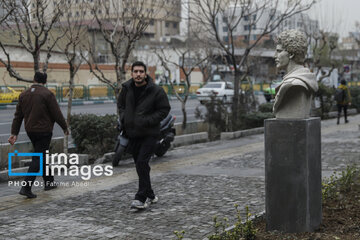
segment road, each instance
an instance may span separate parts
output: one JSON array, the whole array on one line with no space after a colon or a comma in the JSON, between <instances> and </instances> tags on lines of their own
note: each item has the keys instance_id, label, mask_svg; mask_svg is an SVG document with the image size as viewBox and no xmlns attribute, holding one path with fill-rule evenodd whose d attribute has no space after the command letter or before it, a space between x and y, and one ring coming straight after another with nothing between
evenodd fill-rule
<instances>
[{"instance_id":1,"label":"road","mask_svg":"<svg viewBox=\"0 0 360 240\"><path fill-rule=\"evenodd\" d=\"M108 103L108 104L83 105L77 106L72 107L72 114L88 113L92 113L97 115L101 115L112 114L116 113L116 104L112 104ZM13 117L14 115L15 109L7 109L3 110L0 110L0 143L6 143L9 136ZM188 99L186 106L187 112L188 122L196 120L194 112L196 108L198 105L201 110L205 110L203 106L199 104L198 100L194 99ZM180 123L183 119L180 102L177 100L170 100L171 108L171 113L177 117L176 122ZM18 141L30 141L26 134L23 124L22 125L19 136ZM53 137L63 136L63 133L60 127L56 123L55 125L53 135ZM62 106L61 109L65 117L66 116L67 108L66 106Z\"/></svg>"}]
</instances>

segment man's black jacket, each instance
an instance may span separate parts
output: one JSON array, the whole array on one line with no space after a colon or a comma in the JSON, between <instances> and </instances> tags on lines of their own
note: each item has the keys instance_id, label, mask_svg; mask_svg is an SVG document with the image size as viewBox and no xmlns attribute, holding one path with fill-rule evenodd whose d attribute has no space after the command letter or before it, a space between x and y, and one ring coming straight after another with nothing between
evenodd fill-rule
<instances>
[{"instance_id":1,"label":"man's black jacket","mask_svg":"<svg viewBox=\"0 0 360 240\"><path fill-rule=\"evenodd\" d=\"M170 106L167 95L163 89L155 84L151 78L148 75L146 79L147 83L145 89L140 95L136 106L135 107L134 88L136 87L133 78L122 84L122 89L118 101L118 106L121 122L126 134L129 138L140 138L148 136L158 136L160 132L160 123L168 114L170 110Z\"/></svg>"}]
</instances>

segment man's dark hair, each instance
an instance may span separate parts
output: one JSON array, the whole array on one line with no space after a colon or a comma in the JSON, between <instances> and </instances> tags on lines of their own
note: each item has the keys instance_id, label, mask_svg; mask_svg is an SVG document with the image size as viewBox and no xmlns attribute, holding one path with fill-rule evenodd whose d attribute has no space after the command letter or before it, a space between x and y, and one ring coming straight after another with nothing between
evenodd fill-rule
<instances>
[{"instance_id":1,"label":"man's dark hair","mask_svg":"<svg viewBox=\"0 0 360 240\"><path fill-rule=\"evenodd\" d=\"M136 66L140 66L144 67L145 73L147 71L147 67L146 66L143 62L139 61L137 61L133 63L131 69L132 72L134 70L132 69Z\"/></svg>"},{"instance_id":2,"label":"man's dark hair","mask_svg":"<svg viewBox=\"0 0 360 240\"><path fill-rule=\"evenodd\" d=\"M342 85L346 85L346 80L342 79L341 82Z\"/></svg>"},{"instance_id":3,"label":"man's dark hair","mask_svg":"<svg viewBox=\"0 0 360 240\"><path fill-rule=\"evenodd\" d=\"M47 75L46 73L36 72L34 76L34 81L38 83L46 84L47 80Z\"/></svg>"}]
</instances>

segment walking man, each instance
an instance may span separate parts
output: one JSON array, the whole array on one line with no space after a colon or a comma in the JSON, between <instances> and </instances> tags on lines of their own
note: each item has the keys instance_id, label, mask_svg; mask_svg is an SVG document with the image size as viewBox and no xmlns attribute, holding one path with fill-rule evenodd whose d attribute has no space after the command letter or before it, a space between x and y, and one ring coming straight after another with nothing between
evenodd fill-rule
<instances>
[{"instance_id":1,"label":"walking man","mask_svg":"<svg viewBox=\"0 0 360 240\"><path fill-rule=\"evenodd\" d=\"M12 124L11 135L8 140L11 145L15 143L17 139L23 119L24 119L25 129L36 153L43 153L43 170L44 190L46 191L58 187L52 183L55 181L53 176L45 174L45 167L46 163L45 158L45 153L49 148L51 140L54 122L58 123L61 127L67 136L69 133L66 122L63 116L53 93L44 86L47 80L47 75L44 73L36 72L33 79L34 83L29 89L20 94L18 103ZM26 176L24 180L25 184L18 193L29 198L36 198L37 196L31 192L31 188L37 176ZM35 173L39 172L40 166L40 161L39 157L32 156L32 161L28 170L28 173Z\"/></svg>"},{"instance_id":2,"label":"walking man","mask_svg":"<svg viewBox=\"0 0 360 240\"><path fill-rule=\"evenodd\" d=\"M335 95L335 99L337 102L338 113L337 118L337 124L341 123L340 122L340 120L342 109L344 110L344 115L345 123L347 123L349 122L347 118L347 111L348 105L351 105L351 97L350 92L347 86L346 87L346 82L343 78L343 80L341 80L341 83L336 90Z\"/></svg>"},{"instance_id":3,"label":"walking man","mask_svg":"<svg viewBox=\"0 0 360 240\"><path fill-rule=\"evenodd\" d=\"M154 84L152 78L146 74L146 65L142 62L134 62L131 68L131 74L132 78L128 81L122 84L122 89L118 101L118 108L120 115L120 120L124 130L125 134L129 139L129 143L127 147L127 152L132 154L135 163L139 181L138 190L135 196L135 200L131 204L131 208L144 209L151 203L157 202L159 198L155 195L151 186L149 161L154 152L157 139L160 133L160 123L168 114L170 110L170 105L165 91L160 87Z\"/></svg>"}]
</instances>

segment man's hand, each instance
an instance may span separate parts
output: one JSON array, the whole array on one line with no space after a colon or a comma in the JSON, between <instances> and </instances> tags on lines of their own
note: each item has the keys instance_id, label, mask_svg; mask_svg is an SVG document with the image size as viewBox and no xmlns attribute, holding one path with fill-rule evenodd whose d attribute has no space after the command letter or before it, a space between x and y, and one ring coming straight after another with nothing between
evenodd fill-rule
<instances>
[{"instance_id":1,"label":"man's hand","mask_svg":"<svg viewBox=\"0 0 360 240\"><path fill-rule=\"evenodd\" d=\"M14 145L15 141L16 143L17 137L16 135L12 135L8 138L8 142L12 145Z\"/></svg>"},{"instance_id":2,"label":"man's hand","mask_svg":"<svg viewBox=\"0 0 360 240\"><path fill-rule=\"evenodd\" d=\"M69 129L65 129L67 130L64 130L64 134L67 135L71 134L70 133Z\"/></svg>"}]
</instances>

